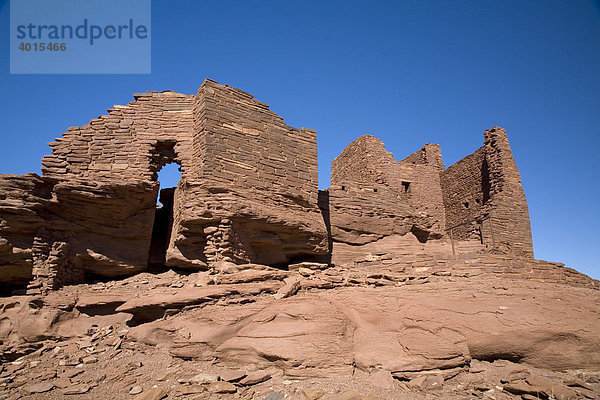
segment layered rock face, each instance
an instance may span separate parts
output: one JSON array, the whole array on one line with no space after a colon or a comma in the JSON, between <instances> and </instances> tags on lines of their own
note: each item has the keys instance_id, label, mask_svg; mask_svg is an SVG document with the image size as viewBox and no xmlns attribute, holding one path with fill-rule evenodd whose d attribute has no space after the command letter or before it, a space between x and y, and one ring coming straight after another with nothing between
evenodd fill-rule
<instances>
[{"instance_id":1,"label":"layered rock face","mask_svg":"<svg viewBox=\"0 0 600 400\"><path fill-rule=\"evenodd\" d=\"M600 395L600 283L558 264L496 255L473 256L459 260L406 262L403 255L381 251L363 254L362 259L333 266L317 263L291 264L287 270L256 264L217 263L210 271L181 274L171 271L159 274L143 273L124 280L67 286L44 296L13 296L0 299L0 389L10 396L64 398L75 394L83 398L123 398L139 393L137 400L168 397L173 398L268 399L284 397L302 399L511 399L593 399Z\"/></svg>"}]
</instances>

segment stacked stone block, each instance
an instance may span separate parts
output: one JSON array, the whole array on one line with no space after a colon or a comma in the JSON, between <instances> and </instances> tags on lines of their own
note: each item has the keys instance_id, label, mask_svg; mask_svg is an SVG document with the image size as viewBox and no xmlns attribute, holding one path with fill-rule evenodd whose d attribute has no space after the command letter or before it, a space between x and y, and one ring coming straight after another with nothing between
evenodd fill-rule
<instances>
[{"instance_id":1,"label":"stacked stone block","mask_svg":"<svg viewBox=\"0 0 600 400\"><path fill-rule=\"evenodd\" d=\"M533 258L533 252L528 209L518 170L511 151L505 131L497 126L484 132L484 146L452 165L442 173L442 187L448 227L454 227L453 236L461 241L478 237L491 250L514 255Z\"/></svg>"},{"instance_id":2,"label":"stacked stone block","mask_svg":"<svg viewBox=\"0 0 600 400\"><path fill-rule=\"evenodd\" d=\"M407 219L397 222L396 232L411 230L422 238L433 239L448 237L458 241L479 241L488 251L533 258L533 252L528 209L519 174L504 130L496 127L484 132L484 146L445 169L438 144L426 144L423 148L400 161L396 161L380 140L368 135L355 139L332 163L332 186L329 190L330 213L333 240L345 241L333 234L339 221L344 219L358 231L364 225L364 221L349 221L340 205L332 207L333 202L349 202L331 195L347 181L360 182L361 186L384 185L380 192L391 191L420 218L425 229L415 231L414 220ZM362 201L361 213L379 215L380 211L375 204L381 194L370 191ZM379 228L373 230L369 235L377 240L392 233L383 223ZM395 205L395 199L389 199L389 205ZM353 227L345 227L345 231L351 231Z\"/></svg>"},{"instance_id":3,"label":"stacked stone block","mask_svg":"<svg viewBox=\"0 0 600 400\"><path fill-rule=\"evenodd\" d=\"M380 140L366 134L353 142L332 162L332 186L326 191L318 192L316 130L292 128L266 105L245 92L207 79L193 96L170 91L138 93L128 105L114 107L82 127L71 127L51 144L52 153L42 159L42 175L0 176L0 281L22 286L28 283L30 292L41 292L84 280L84 276L121 277L147 270L159 187L156 175L166 163L178 163L182 176L173 194L172 224L160 250L167 266L200 270L222 261L283 265L300 261L328 261L335 242L350 246L375 244L389 236L413 234L419 245L431 240L446 239L449 226L462 249L471 248L478 253L484 244L488 251L528 258L533 257L527 205L517 169L504 131L496 127L485 132L484 146L446 170L438 145L429 144L398 162Z\"/></svg>"},{"instance_id":4,"label":"stacked stone block","mask_svg":"<svg viewBox=\"0 0 600 400\"><path fill-rule=\"evenodd\" d=\"M0 189L4 189L7 199L0 198L1 224L0 261L5 259L0 275L12 279L20 273L20 285L33 277L30 290L47 290L83 278L83 274L108 277L125 276L147 270L158 194L157 174L166 163L179 163L182 176L174 195L173 224L165 258L168 266L203 270L219 260L284 264L292 260L312 259L327 254L327 232L318 205L318 189L316 131L290 127L266 105L241 90L206 80L194 96L169 91L134 94L134 101L124 106L115 106L103 115L80 127L71 127L51 144L52 153L42 159L43 177L31 176L0 179ZM40 227L47 228L47 238L35 237ZM14 213L10 205L16 202L18 206Z\"/></svg>"},{"instance_id":5,"label":"stacked stone block","mask_svg":"<svg viewBox=\"0 0 600 400\"><path fill-rule=\"evenodd\" d=\"M265 104L257 100L251 95L238 89L206 80L200 88L194 102L194 129L193 148L196 167L177 189L174 230L167 256L167 265L179 264L193 267L198 264L194 259L210 264L219 259L230 259L240 262L260 262L268 264L284 264L295 258L314 258L327 254L327 233L318 205L318 188L316 131L290 127ZM197 245L205 246L206 250L201 255ZM214 233L212 227L219 228Z\"/></svg>"},{"instance_id":6,"label":"stacked stone block","mask_svg":"<svg viewBox=\"0 0 600 400\"><path fill-rule=\"evenodd\" d=\"M386 150L382 141L370 135L364 135L352 142L332 163L331 181L333 186L340 186L342 181L349 180L360 182L364 184L380 184L384 185L401 197L412 209L413 213L417 214L424 220L428 220L427 227L427 234L433 238L439 238L444 234L445 216L443 200L440 182L440 174L444 168L440 150L438 145L427 144L422 149L399 162Z\"/></svg>"}]
</instances>

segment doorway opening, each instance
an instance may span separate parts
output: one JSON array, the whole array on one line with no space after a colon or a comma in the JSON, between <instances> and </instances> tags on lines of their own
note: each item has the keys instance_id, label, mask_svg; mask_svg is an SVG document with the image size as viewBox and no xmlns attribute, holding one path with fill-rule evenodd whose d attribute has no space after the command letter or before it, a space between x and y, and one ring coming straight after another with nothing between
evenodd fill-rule
<instances>
[{"instance_id":1,"label":"doorway opening","mask_svg":"<svg viewBox=\"0 0 600 400\"><path fill-rule=\"evenodd\" d=\"M166 253L169 245L173 223L173 207L175 190L180 178L181 174L179 165L175 163L168 163L158 172L159 192L156 208L149 255L148 267L148 271L152 273L163 272L168 268L165 266L166 258Z\"/></svg>"}]
</instances>

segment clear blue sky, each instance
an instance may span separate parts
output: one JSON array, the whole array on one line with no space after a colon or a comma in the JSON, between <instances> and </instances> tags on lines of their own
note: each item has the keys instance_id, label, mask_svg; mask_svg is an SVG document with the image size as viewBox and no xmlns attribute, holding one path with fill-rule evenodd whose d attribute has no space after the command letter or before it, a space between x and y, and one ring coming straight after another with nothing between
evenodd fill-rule
<instances>
[{"instance_id":1,"label":"clear blue sky","mask_svg":"<svg viewBox=\"0 0 600 400\"><path fill-rule=\"evenodd\" d=\"M329 185L330 162L352 140L365 133L378 136L399 160L428 142L439 143L447 166L482 146L482 131L497 124L507 130L529 203L536 258L559 261L600 279L599 157L600 97L600 5L592 0L444 1L152 1L152 73L148 75L9 75L9 3L0 0L0 29L2 62L0 66L1 120L0 173L39 172L40 158L50 151L46 144L70 126L83 125L115 104L128 104L132 92L169 89L192 94L206 77L246 90L270 105L290 125L318 129L320 187Z\"/></svg>"}]
</instances>

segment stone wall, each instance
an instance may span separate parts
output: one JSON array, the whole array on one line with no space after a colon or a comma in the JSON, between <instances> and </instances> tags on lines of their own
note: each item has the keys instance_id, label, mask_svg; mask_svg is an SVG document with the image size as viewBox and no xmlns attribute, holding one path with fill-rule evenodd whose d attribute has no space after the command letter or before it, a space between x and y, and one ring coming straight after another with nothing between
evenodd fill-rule
<instances>
[{"instance_id":1,"label":"stone wall","mask_svg":"<svg viewBox=\"0 0 600 400\"><path fill-rule=\"evenodd\" d=\"M417 229L423 239L437 239L451 236L455 241L478 242L489 251L525 257L533 257L528 209L519 174L504 130L496 127L484 132L485 145L446 169L443 163L439 145L426 144L422 149L397 162L380 140L368 135L362 136L351 143L332 163L332 186L329 191L329 200L332 240L351 244L347 232L364 232L359 240L356 236L352 239L354 244L365 243L387 236ZM362 187L381 186L379 193L393 193L392 197L386 198L384 208L379 203L383 195L362 189L360 198L353 198L348 194L340 195L339 188L345 185L352 186L346 182L357 182ZM399 198L420 221L411 227L415 220L406 218L394 221L394 230L388 229L389 215L395 215ZM357 207L361 203L360 214L376 219L380 218L381 224L348 214L348 208ZM370 227L371 241L364 231L365 227ZM460 244L455 244L454 253ZM343 228L344 235L339 234Z\"/></svg>"},{"instance_id":2,"label":"stone wall","mask_svg":"<svg viewBox=\"0 0 600 400\"><path fill-rule=\"evenodd\" d=\"M329 215L329 221L331 228L331 239L336 242L360 245L378 240L385 236L396 234L403 235L410 232L411 228L419 223L419 219L412 208L408 203L407 195L396 191L384 184L369 184L348 180L341 180L338 185L332 185L327 191L327 207Z\"/></svg>"},{"instance_id":3,"label":"stone wall","mask_svg":"<svg viewBox=\"0 0 600 400\"><path fill-rule=\"evenodd\" d=\"M290 127L266 105L241 90L206 80L200 88L194 106L194 158L198 160L198 172L184 180L177 190L174 229L167 255L167 264L190 266L222 260L242 262L261 262L267 264L284 264L294 259L319 257L327 254L327 232L318 205L318 185L316 131Z\"/></svg>"},{"instance_id":4,"label":"stone wall","mask_svg":"<svg viewBox=\"0 0 600 400\"><path fill-rule=\"evenodd\" d=\"M370 135L364 135L356 139L345 148L340 155L333 160L331 166L331 185L338 185L343 180L350 180L360 182L367 182L387 185L392 186L389 171L396 167L397 162L392 154L386 150L382 141Z\"/></svg>"},{"instance_id":5,"label":"stone wall","mask_svg":"<svg viewBox=\"0 0 600 400\"><path fill-rule=\"evenodd\" d=\"M441 176L441 183L443 190L447 227L452 229L453 238L460 240L477 239L481 240L481 226L487 226L486 221L480 223L472 220L481 218L488 213L490 208L488 203L490 199L489 176L489 168L487 162L485 148L480 148L475 152L465 157L446 169ZM488 245L492 245L491 232L484 240Z\"/></svg>"},{"instance_id":6,"label":"stone wall","mask_svg":"<svg viewBox=\"0 0 600 400\"><path fill-rule=\"evenodd\" d=\"M442 161L441 151L438 144L426 144L423 148L400 161L392 172L393 183L398 190L407 192L410 203L419 214L427 215L435 224L430 228L435 237L439 237L443 235L446 224L442 190L440 180L440 175L444 170L444 165Z\"/></svg>"},{"instance_id":7,"label":"stone wall","mask_svg":"<svg viewBox=\"0 0 600 400\"><path fill-rule=\"evenodd\" d=\"M396 196L400 196L412 208L412 212L427 221L427 233L432 237L440 237L444 234L445 222L445 214L440 181L440 174L444 168L440 150L438 145L428 144L418 151L399 162L386 150L382 141L370 135L365 135L360 137L347 146L343 151L332 163L331 186L341 186L341 182L348 180L370 184L377 184L384 185L394 192Z\"/></svg>"},{"instance_id":8,"label":"stone wall","mask_svg":"<svg viewBox=\"0 0 600 400\"><path fill-rule=\"evenodd\" d=\"M176 162L180 164L183 176L196 168L192 155L192 137L194 96L165 91L160 93L152 92L134 94L135 101L124 106L116 105L105 114L80 127L71 127L53 142L49 143L53 153L42 158L42 171L45 176L61 180L82 179L111 182L156 180L156 174L166 162Z\"/></svg>"},{"instance_id":9,"label":"stone wall","mask_svg":"<svg viewBox=\"0 0 600 400\"><path fill-rule=\"evenodd\" d=\"M269 110L269 106L257 100L251 95L238 89L206 80L199 89L196 108L200 111L197 125L205 142L201 175L207 185L226 186L235 189L250 188L267 190L273 192L284 193L316 203L318 182L316 135L316 131L309 129L297 129L286 125L283 119L273 112Z\"/></svg>"},{"instance_id":10,"label":"stone wall","mask_svg":"<svg viewBox=\"0 0 600 400\"><path fill-rule=\"evenodd\" d=\"M505 253L533 258L533 249L528 206L521 183L521 178L512 153L505 130L495 127L484 132L486 153L490 177L490 214L495 237L496 249Z\"/></svg>"},{"instance_id":11,"label":"stone wall","mask_svg":"<svg viewBox=\"0 0 600 400\"><path fill-rule=\"evenodd\" d=\"M165 261L168 266L203 270L219 260L284 264L291 261L315 259L328 254L328 235L318 204L316 131L290 127L266 105L240 90L206 79L195 96L170 91L138 93L128 105L115 107L82 127L72 127L49 145L53 152L42 160L43 176L1 177L0 278L22 284L32 278L31 290L53 288L68 281L81 279L82 274L110 277L126 276L148 269L158 190L157 173L167 163L179 163L182 175L173 197L172 226L162 230L169 233ZM154 261L162 256L153 253Z\"/></svg>"},{"instance_id":12,"label":"stone wall","mask_svg":"<svg viewBox=\"0 0 600 400\"><path fill-rule=\"evenodd\" d=\"M448 228L463 224L451 230L455 239L464 240L478 238L489 248L504 253L533 258L533 252L528 209L524 192L521 186L521 178L512 154L505 130L495 127L484 132L484 146L451 166L442 173L442 186Z\"/></svg>"},{"instance_id":13,"label":"stone wall","mask_svg":"<svg viewBox=\"0 0 600 400\"><path fill-rule=\"evenodd\" d=\"M485 146L445 170L438 144L429 144L398 162L379 139L365 134L353 142L332 162L332 186L326 191L318 191L316 131L290 127L265 104L241 90L206 79L195 96L170 91L138 93L130 104L116 107L82 127L72 127L50 145L53 153L42 158L42 178L32 173L22 176L0 175L0 281L20 285L29 284L30 291L43 291L82 280L86 276L121 277L147 270L150 263L195 270L206 269L222 261L284 265L300 261L329 261L336 242L345 246L374 245L391 236L402 237L412 248L434 253L449 247L447 228L486 215L489 219L452 229L457 248L464 252L494 251L524 257L533 257L527 205L505 131L495 127L485 132ZM169 191L169 208L156 220L157 172L167 163L179 163L182 175L176 189Z\"/></svg>"}]
</instances>

